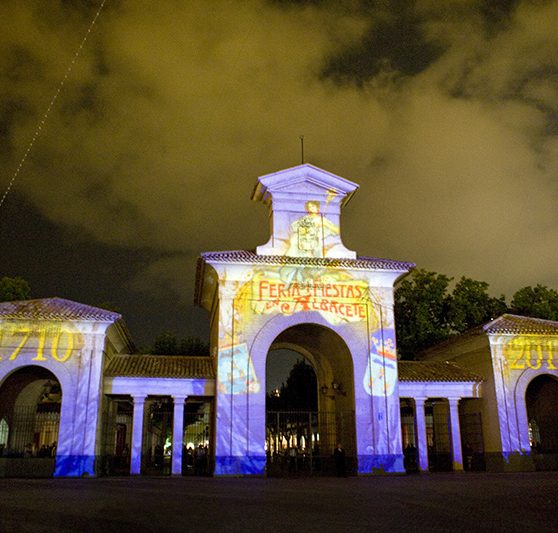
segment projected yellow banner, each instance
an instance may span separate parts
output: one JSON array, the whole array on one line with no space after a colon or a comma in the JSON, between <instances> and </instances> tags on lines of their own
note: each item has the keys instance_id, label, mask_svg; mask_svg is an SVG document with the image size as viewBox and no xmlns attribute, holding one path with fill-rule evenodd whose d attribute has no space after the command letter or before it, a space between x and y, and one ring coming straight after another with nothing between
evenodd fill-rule
<instances>
[{"instance_id":1,"label":"projected yellow banner","mask_svg":"<svg viewBox=\"0 0 558 533\"><path fill-rule=\"evenodd\" d=\"M278 280L264 279L256 283L255 288L256 296L254 300L253 309L256 313L280 313L289 315L301 311L317 311L332 323L338 323L344 321L357 321L366 319L367 313L366 305L363 301L367 294L367 287L365 283L349 282L325 283L295 283L287 284Z\"/></svg>"}]
</instances>

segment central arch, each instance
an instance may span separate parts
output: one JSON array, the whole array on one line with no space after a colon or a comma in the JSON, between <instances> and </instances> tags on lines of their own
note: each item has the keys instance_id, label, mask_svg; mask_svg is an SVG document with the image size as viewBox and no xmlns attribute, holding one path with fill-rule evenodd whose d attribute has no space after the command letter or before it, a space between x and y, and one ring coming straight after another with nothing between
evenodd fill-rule
<instances>
[{"instance_id":1,"label":"central arch","mask_svg":"<svg viewBox=\"0 0 558 533\"><path fill-rule=\"evenodd\" d=\"M331 458L337 443L342 443L345 450L349 471L354 472L356 468L356 439L355 416L354 371L351 353L346 343L336 332L326 326L314 323L301 323L287 328L277 335L270 345L266 358L266 366L270 353L275 350L286 349L297 353L312 367L316 376L317 396L317 409L301 411L271 411L266 405L266 436L267 470L268 474L300 473L313 474L331 474L335 472Z\"/></svg>"}]
</instances>

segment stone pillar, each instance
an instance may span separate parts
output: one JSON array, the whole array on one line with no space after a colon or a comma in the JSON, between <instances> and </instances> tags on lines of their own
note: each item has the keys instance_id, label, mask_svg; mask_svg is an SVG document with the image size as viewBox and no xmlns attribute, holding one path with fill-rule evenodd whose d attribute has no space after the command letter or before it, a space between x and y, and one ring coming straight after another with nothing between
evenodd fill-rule
<instances>
[{"instance_id":1,"label":"stone pillar","mask_svg":"<svg viewBox=\"0 0 558 533\"><path fill-rule=\"evenodd\" d=\"M130 475L139 475L141 472L142 446L144 415L145 396L133 396L133 424L130 468Z\"/></svg>"},{"instance_id":2,"label":"stone pillar","mask_svg":"<svg viewBox=\"0 0 558 533\"><path fill-rule=\"evenodd\" d=\"M449 406L451 430L452 451L453 463L453 471L463 471L463 464L461 440L459 417L459 402L460 398L448 398Z\"/></svg>"},{"instance_id":3,"label":"stone pillar","mask_svg":"<svg viewBox=\"0 0 558 533\"><path fill-rule=\"evenodd\" d=\"M421 472L429 472L427 439L426 435L425 412L425 402L426 398L422 397L420 398L414 398L415 406L415 415L417 439L418 459L418 465Z\"/></svg>"},{"instance_id":4,"label":"stone pillar","mask_svg":"<svg viewBox=\"0 0 558 533\"><path fill-rule=\"evenodd\" d=\"M182 475L182 452L183 448L184 416L184 409L186 396L182 396L174 395L173 398L174 403L173 420L173 430L172 453L172 462L171 475Z\"/></svg>"}]
</instances>

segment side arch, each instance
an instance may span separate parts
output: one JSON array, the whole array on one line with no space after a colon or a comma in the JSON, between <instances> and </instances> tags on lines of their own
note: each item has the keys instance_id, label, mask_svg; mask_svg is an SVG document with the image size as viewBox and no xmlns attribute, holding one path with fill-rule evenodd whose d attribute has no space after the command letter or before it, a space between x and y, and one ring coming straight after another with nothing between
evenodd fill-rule
<instances>
[{"instance_id":1,"label":"side arch","mask_svg":"<svg viewBox=\"0 0 558 533\"><path fill-rule=\"evenodd\" d=\"M552 374L544 373L534 378L529 384L526 390L525 401L530 432L530 440L533 451L537 454L552 455L554 464L558 458L558 411L556 407L558 404L558 378Z\"/></svg>"},{"instance_id":2,"label":"side arch","mask_svg":"<svg viewBox=\"0 0 558 533\"><path fill-rule=\"evenodd\" d=\"M2 442L7 462L4 470L8 476L14 467L22 475L33 477L50 477L54 472L55 458L59 451L58 445L61 425L63 394L63 387L59 376L43 365L29 364L22 364L12 367L9 371L4 373L0 389L0 420L4 421L4 435Z\"/></svg>"},{"instance_id":3,"label":"side arch","mask_svg":"<svg viewBox=\"0 0 558 533\"><path fill-rule=\"evenodd\" d=\"M68 393L72 390L74 380L70 371L63 363L39 362L29 364L29 362L24 362L26 363L6 365L6 369L0 362L0 389L12 374L28 367L38 367L47 370L54 375L60 384L63 391L63 399L64 397L64 392Z\"/></svg>"},{"instance_id":4,"label":"side arch","mask_svg":"<svg viewBox=\"0 0 558 533\"><path fill-rule=\"evenodd\" d=\"M521 450L525 452L530 451L529 430L529 423L528 419L526 397L527 389L532 381L538 377L546 375L553 377L558 380L558 371L525 369L515 383L514 390L514 408L516 417L517 439L520 445Z\"/></svg>"}]
</instances>

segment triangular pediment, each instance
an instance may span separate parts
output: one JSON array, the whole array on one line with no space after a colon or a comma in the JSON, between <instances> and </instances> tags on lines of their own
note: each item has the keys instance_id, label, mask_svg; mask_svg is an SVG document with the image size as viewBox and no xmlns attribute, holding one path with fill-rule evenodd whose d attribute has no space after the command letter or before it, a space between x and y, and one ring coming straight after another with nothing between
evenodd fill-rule
<instances>
[{"instance_id":1,"label":"triangular pediment","mask_svg":"<svg viewBox=\"0 0 558 533\"><path fill-rule=\"evenodd\" d=\"M302 192L310 194L322 194L331 189L324 186L323 182L319 182L308 177L296 177L292 179L286 180L280 183L273 184L272 187L268 187L268 191L275 192Z\"/></svg>"},{"instance_id":2,"label":"triangular pediment","mask_svg":"<svg viewBox=\"0 0 558 533\"><path fill-rule=\"evenodd\" d=\"M260 177L252 195L252 200L268 202L270 196L276 194L287 194L308 195L317 197L338 196L344 206L358 187L357 184L310 164L304 164Z\"/></svg>"}]
</instances>

